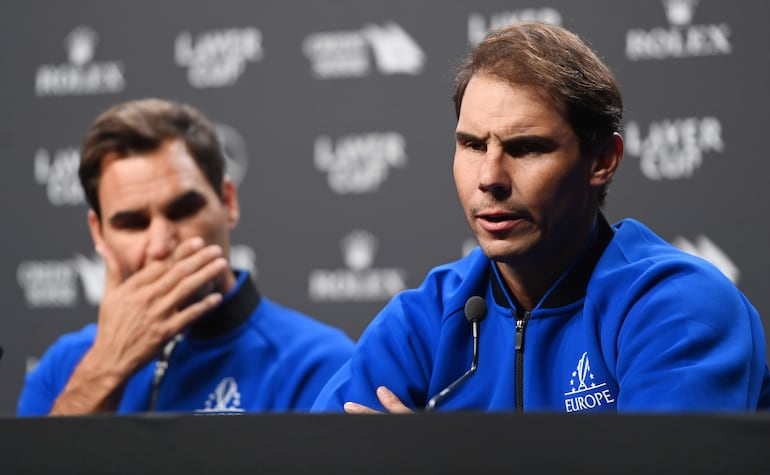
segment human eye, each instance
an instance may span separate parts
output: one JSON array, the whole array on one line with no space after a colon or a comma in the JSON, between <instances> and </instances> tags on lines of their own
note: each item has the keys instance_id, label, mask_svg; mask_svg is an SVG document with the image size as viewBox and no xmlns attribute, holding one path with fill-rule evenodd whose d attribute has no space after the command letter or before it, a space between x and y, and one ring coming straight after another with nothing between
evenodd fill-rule
<instances>
[{"instance_id":1,"label":"human eye","mask_svg":"<svg viewBox=\"0 0 770 475\"><path fill-rule=\"evenodd\" d=\"M128 212L126 213L119 213L110 218L110 224L112 228L120 230L131 231L136 231L144 229L149 226L149 219L145 214L137 212Z\"/></svg>"},{"instance_id":2,"label":"human eye","mask_svg":"<svg viewBox=\"0 0 770 475\"><path fill-rule=\"evenodd\" d=\"M198 192L188 192L175 200L168 206L165 213L168 219L174 221L179 221L193 216L206 205L206 198Z\"/></svg>"},{"instance_id":3,"label":"human eye","mask_svg":"<svg viewBox=\"0 0 770 475\"><path fill-rule=\"evenodd\" d=\"M521 157L534 154L538 152L537 148L525 143L518 143L512 145L505 148L506 152L513 157Z\"/></svg>"},{"instance_id":4,"label":"human eye","mask_svg":"<svg viewBox=\"0 0 770 475\"><path fill-rule=\"evenodd\" d=\"M467 144L467 148L468 148L472 150L482 152L486 151L487 148L486 143L484 143L480 141L472 141Z\"/></svg>"},{"instance_id":5,"label":"human eye","mask_svg":"<svg viewBox=\"0 0 770 475\"><path fill-rule=\"evenodd\" d=\"M461 134L457 134L457 144L462 148L478 152L485 152L487 148L486 142L475 137L469 135Z\"/></svg>"},{"instance_id":6,"label":"human eye","mask_svg":"<svg viewBox=\"0 0 770 475\"><path fill-rule=\"evenodd\" d=\"M538 137L524 137L504 142L504 148L507 154L515 158L520 157L536 156L552 152L558 147L555 141L549 139Z\"/></svg>"}]
</instances>

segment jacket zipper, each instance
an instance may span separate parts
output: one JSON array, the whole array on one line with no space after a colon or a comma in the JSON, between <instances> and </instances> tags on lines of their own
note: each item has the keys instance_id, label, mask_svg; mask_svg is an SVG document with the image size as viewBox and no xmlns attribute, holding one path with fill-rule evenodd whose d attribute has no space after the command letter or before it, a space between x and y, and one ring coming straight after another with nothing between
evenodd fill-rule
<instances>
[{"instance_id":1,"label":"jacket zipper","mask_svg":"<svg viewBox=\"0 0 770 475\"><path fill-rule=\"evenodd\" d=\"M165 376L169 366L169 362L177 344L183 339L183 334L176 334L164 347L162 353L156 363L153 375L152 385L149 405L148 406L147 412L155 412L158 398L161 384Z\"/></svg>"},{"instance_id":2,"label":"jacket zipper","mask_svg":"<svg viewBox=\"0 0 770 475\"><path fill-rule=\"evenodd\" d=\"M523 396L524 392L524 338L527 323L530 317L530 311L525 311L521 317L516 319L515 344L516 355L515 360L515 408L516 412L523 412L524 406Z\"/></svg>"}]
</instances>

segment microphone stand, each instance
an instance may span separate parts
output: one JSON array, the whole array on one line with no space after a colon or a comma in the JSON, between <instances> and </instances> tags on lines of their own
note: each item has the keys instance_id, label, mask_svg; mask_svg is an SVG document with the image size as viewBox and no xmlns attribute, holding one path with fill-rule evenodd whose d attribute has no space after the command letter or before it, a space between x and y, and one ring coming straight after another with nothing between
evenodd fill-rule
<instances>
[{"instance_id":1,"label":"microphone stand","mask_svg":"<svg viewBox=\"0 0 770 475\"><path fill-rule=\"evenodd\" d=\"M479 352L479 345L480 323L486 316L487 310L487 306L483 298L478 296L472 296L466 303L464 309L466 319L470 322L472 327L473 349L473 355L471 368L459 378L453 382L429 400L425 407L426 412L433 412L440 402L475 373L478 366Z\"/></svg>"},{"instance_id":2,"label":"microphone stand","mask_svg":"<svg viewBox=\"0 0 770 475\"><path fill-rule=\"evenodd\" d=\"M478 336L479 332L480 322L477 318L472 321L473 341L473 358L471 368L459 378L453 382L429 400L425 407L425 412L430 412L434 411L438 404L440 402L449 394L468 379L475 373L478 366L478 360L479 340Z\"/></svg>"}]
</instances>

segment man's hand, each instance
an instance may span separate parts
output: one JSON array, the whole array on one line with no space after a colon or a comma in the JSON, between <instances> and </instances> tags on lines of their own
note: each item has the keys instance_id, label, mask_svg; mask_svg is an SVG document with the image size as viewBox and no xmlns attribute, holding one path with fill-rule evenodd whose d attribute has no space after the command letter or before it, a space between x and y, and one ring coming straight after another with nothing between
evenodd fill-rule
<instances>
[{"instance_id":1,"label":"man's hand","mask_svg":"<svg viewBox=\"0 0 770 475\"><path fill-rule=\"evenodd\" d=\"M401 402L399 398L385 386L381 386L377 388L376 392L378 399L388 413L397 414L411 414L415 411L413 411ZM382 414L382 412L354 402L346 402L344 405L345 412L351 414Z\"/></svg>"},{"instance_id":2,"label":"man's hand","mask_svg":"<svg viewBox=\"0 0 770 475\"><path fill-rule=\"evenodd\" d=\"M219 304L222 297L220 293L212 293L195 302L187 304L198 291L228 271L229 267L220 247L215 245L206 246L202 239L196 237L183 242L167 260L153 261L124 280L120 263L111 251L103 247L96 249L105 261L105 288L99 311L97 333L93 344L74 371L64 390L54 403L50 415L79 414L113 411L117 409L123 386L136 370L156 356L165 343L206 312Z\"/></svg>"}]
</instances>

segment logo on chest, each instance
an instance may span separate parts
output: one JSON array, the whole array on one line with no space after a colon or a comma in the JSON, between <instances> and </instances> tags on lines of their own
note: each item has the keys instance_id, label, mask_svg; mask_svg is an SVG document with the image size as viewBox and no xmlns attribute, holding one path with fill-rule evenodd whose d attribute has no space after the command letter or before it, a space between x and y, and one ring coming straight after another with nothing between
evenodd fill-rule
<instances>
[{"instance_id":1,"label":"logo on chest","mask_svg":"<svg viewBox=\"0 0 770 475\"><path fill-rule=\"evenodd\" d=\"M205 408L196 410L197 413L241 413L245 410L241 407L241 395L238 389L237 381L231 377L226 377L220 381L212 393L210 393L205 403Z\"/></svg>"},{"instance_id":2,"label":"logo on chest","mask_svg":"<svg viewBox=\"0 0 770 475\"><path fill-rule=\"evenodd\" d=\"M576 412L590 410L615 403L615 396L613 396L606 382L600 382L596 381L595 376L591 370L590 363L587 352L584 352L578 361L575 370L571 373L569 382L570 390L564 393L565 401L564 399L566 412Z\"/></svg>"}]
</instances>

